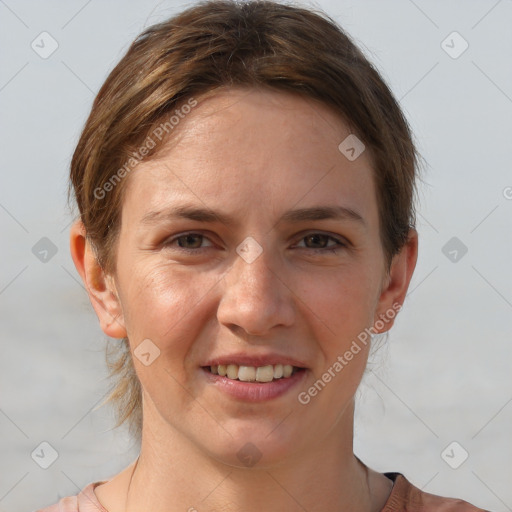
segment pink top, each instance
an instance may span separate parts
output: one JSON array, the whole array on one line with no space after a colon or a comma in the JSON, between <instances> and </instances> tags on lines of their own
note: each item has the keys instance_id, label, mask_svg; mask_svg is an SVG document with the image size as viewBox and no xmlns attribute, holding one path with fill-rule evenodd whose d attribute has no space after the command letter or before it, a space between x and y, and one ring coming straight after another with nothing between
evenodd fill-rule
<instances>
[{"instance_id":1,"label":"pink top","mask_svg":"<svg viewBox=\"0 0 512 512\"><path fill-rule=\"evenodd\" d=\"M443 497L424 492L414 486L401 473L383 473L394 482L391 492L381 512L488 512L459 499ZM34 512L108 512L97 499L94 491L95 487L107 481L97 481L89 484L76 496L62 498L58 503L46 508L40 509Z\"/></svg>"}]
</instances>

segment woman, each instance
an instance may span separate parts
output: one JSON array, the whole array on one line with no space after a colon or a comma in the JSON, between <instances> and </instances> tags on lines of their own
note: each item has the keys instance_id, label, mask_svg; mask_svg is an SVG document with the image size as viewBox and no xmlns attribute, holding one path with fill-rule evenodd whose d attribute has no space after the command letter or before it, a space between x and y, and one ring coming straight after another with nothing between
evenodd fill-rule
<instances>
[{"instance_id":1,"label":"woman","mask_svg":"<svg viewBox=\"0 0 512 512\"><path fill-rule=\"evenodd\" d=\"M141 453L135 462L109 481L92 482L78 496L65 498L45 511L101 510L111 512L158 511L380 511L481 510L461 500L430 495L417 489L401 473L377 473L353 454L354 396L365 371L372 335L389 331L404 300L417 259L418 237L414 224L416 154L408 125L387 86L358 49L332 20L309 10L267 2L212 1L198 5L141 33L101 88L72 159L71 180L81 217L71 228L71 253L105 334L120 341L119 359L111 365L120 382L110 397L116 405L120 422L129 421L134 435L141 438Z\"/></svg>"}]
</instances>

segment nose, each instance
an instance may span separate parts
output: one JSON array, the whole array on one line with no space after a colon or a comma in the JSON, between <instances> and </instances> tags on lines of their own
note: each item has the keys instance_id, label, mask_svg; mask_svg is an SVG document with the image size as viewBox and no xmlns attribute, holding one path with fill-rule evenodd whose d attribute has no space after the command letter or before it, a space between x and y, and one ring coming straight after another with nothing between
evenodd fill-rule
<instances>
[{"instance_id":1,"label":"nose","mask_svg":"<svg viewBox=\"0 0 512 512\"><path fill-rule=\"evenodd\" d=\"M217 312L218 321L232 330L241 329L250 335L263 336L270 333L275 327L286 327L293 324L295 316L294 295L278 265L272 262L270 256L270 251L264 250L254 261L250 262L237 255L234 263L223 279L223 290Z\"/></svg>"}]
</instances>

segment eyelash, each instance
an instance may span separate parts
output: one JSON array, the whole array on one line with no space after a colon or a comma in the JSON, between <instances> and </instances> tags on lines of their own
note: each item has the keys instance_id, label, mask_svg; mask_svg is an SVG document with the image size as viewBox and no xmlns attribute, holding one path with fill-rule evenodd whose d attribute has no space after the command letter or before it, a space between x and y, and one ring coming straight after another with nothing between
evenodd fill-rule
<instances>
[{"instance_id":1,"label":"eyelash","mask_svg":"<svg viewBox=\"0 0 512 512\"><path fill-rule=\"evenodd\" d=\"M315 253L320 254L330 253L335 254L342 249L346 248L347 244L343 242L339 239L321 232L312 232L302 237L299 241L302 241L309 237L316 235L320 235L336 243L334 246L322 248L311 248L303 247ZM208 239L204 234L196 232L186 232L188 233L183 233L168 240L163 244L166 248L179 240L188 236L196 236L201 237L204 239ZM202 247L194 249L180 247L176 247L178 250L190 253L197 253L202 252L210 247Z\"/></svg>"}]
</instances>

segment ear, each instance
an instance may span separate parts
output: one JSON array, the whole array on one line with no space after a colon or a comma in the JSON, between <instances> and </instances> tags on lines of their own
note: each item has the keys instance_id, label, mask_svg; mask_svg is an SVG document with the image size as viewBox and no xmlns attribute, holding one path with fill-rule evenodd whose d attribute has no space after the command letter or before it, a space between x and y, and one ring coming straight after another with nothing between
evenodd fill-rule
<instances>
[{"instance_id":1,"label":"ear","mask_svg":"<svg viewBox=\"0 0 512 512\"><path fill-rule=\"evenodd\" d=\"M396 254L393 258L389 272L385 278L376 309L374 319L373 330L377 333L382 333L388 331L393 326L396 315L402 306L416 265L418 253L418 233L414 228L410 228L407 242L398 254Z\"/></svg>"},{"instance_id":2,"label":"ear","mask_svg":"<svg viewBox=\"0 0 512 512\"><path fill-rule=\"evenodd\" d=\"M70 250L75 266L83 281L91 303L98 317L101 328L105 334L113 338L123 338L127 336L121 305L113 277L106 274L99 264L94 250L86 237L86 231L82 221L77 221L71 226L70 239Z\"/></svg>"}]
</instances>

